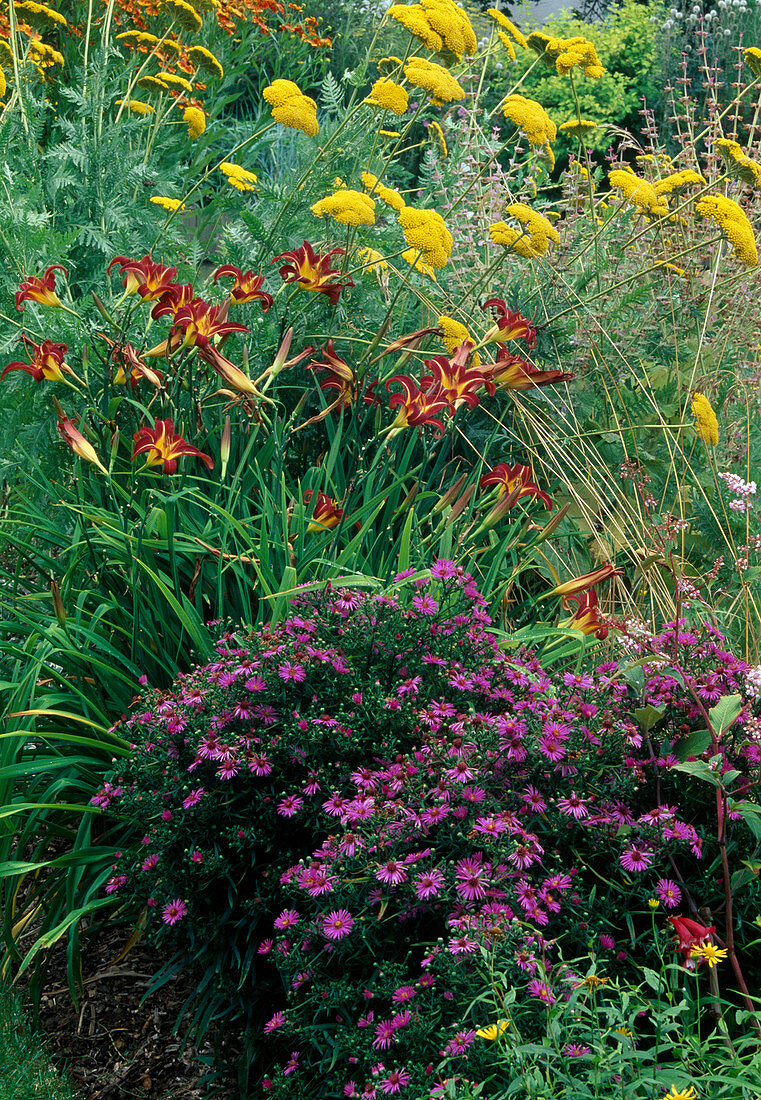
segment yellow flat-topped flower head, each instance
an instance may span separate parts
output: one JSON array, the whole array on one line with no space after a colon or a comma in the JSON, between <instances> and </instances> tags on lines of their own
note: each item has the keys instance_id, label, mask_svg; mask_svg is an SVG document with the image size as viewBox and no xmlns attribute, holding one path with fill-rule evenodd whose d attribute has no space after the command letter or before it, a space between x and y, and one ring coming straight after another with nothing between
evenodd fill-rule
<instances>
[{"instance_id":1,"label":"yellow flat-topped flower head","mask_svg":"<svg viewBox=\"0 0 761 1100\"><path fill-rule=\"evenodd\" d=\"M713 447L717 445L719 440L718 420L710 403L703 393L698 392L694 396L691 403L691 410L696 422L695 426L697 434L707 447Z\"/></svg>"},{"instance_id":2,"label":"yellow flat-topped flower head","mask_svg":"<svg viewBox=\"0 0 761 1100\"><path fill-rule=\"evenodd\" d=\"M388 9L388 16L398 22L431 51L438 52L443 48L443 39L432 27L421 4L409 5L395 4Z\"/></svg>"},{"instance_id":3,"label":"yellow flat-topped flower head","mask_svg":"<svg viewBox=\"0 0 761 1100\"><path fill-rule=\"evenodd\" d=\"M230 162L222 162L219 166L219 170L224 174L231 186L240 191L255 191L258 178L256 174L247 170L241 166Z\"/></svg>"},{"instance_id":4,"label":"yellow flat-topped flower head","mask_svg":"<svg viewBox=\"0 0 761 1100\"><path fill-rule=\"evenodd\" d=\"M44 4L38 3L33 0L14 0L14 8L20 20L38 28L45 29L55 26L64 27L69 26L66 17L59 12Z\"/></svg>"},{"instance_id":5,"label":"yellow flat-topped flower head","mask_svg":"<svg viewBox=\"0 0 761 1100\"><path fill-rule=\"evenodd\" d=\"M156 74L156 78L170 88L179 88L189 93L193 93L193 86L186 78L182 77L177 74L162 71Z\"/></svg>"},{"instance_id":6,"label":"yellow flat-topped flower head","mask_svg":"<svg viewBox=\"0 0 761 1100\"><path fill-rule=\"evenodd\" d=\"M310 209L315 216L324 216L333 218L337 223L355 226L375 224L375 204L372 198L360 192L344 187L313 204Z\"/></svg>"},{"instance_id":7,"label":"yellow flat-topped flower head","mask_svg":"<svg viewBox=\"0 0 761 1100\"><path fill-rule=\"evenodd\" d=\"M440 214L430 209L419 210L406 205L397 218L402 228L406 243L414 250L420 250L424 264L436 268L444 267L453 248L453 238Z\"/></svg>"},{"instance_id":8,"label":"yellow flat-topped flower head","mask_svg":"<svg viewBox=\"0 0 761 1100\"><path fill-rule=\"evenodd\" d=\"M587 39L583 37L564 38L545 34L541 32L533 32L527 39L528 46L539 54L548 66L554 67L558 75L564 76L577 66L590 78L599 79L605 71L601 64L594 45Z\"/></svg>"},{"instance_id":9,"label":"yellow flat-topped flower head","mask_svg":"<svg viewBox=\"0 0 761 1100\"><path fill-rule=\"evenodd\" d=\"M757 47L750 47L744 50L743 57L744 62L750 69L752 73L756 78L761 77L761 50Z\"/></svg>"},{"instance_id":10,"label":"yellow flat-topped flower head","mask_svg":"<svg viewBox=\"0 0 761 1100\"><path fill-rule=\"evenodd\" d=\"M499 10L494 8L488 8L486 14L496 21L499 27L503 28L516 44L525 49L528 48L528 42L526 38L517 26Z\"/></svg>"},{"instance_id":11,"label":"yellow flat-topped flower head","mask_svg":"<svg viewBox=\"0 0 761 1100\"><path fill-rule=\"evenodd\" d=\"M428 126L428 131L429 135L433 140L438 148L441 156L448 157L448 150L445 136L441 126L436 120L430 120Z\"/></svg>"},{"instance_id":12,"label":"yellow flat-topped flower head","mask_svg":"<svg viewBox=\"0 0 761 1100\"><path fill-rule=\"evenodd\" d=\"M402 196L395 190L386 186L379 182L378 177L369 172L362 172L361 177L363 185L373 196L377 196L381 201L399 213L405 208L406 204Z\"/></svg>"},{"instance_id":13,"label":"yellow flat-topped flower head","mask_svg":"<svg viewBox=\"0 0 761 1100\"><path fill-rule=\"evenodd\" d=\"M185 205L180 200L164 196L160 196L151 196L150 202L161 207L169 212L181 211L185 209Z\"/></svg>"},{"instance_id":14,"label":"yellow flat-topped flower head","mask_svg":"<svg viewBox=\"0 0 761 1100\"><path fill-rule=\"evenodd\" d=\"M459 62L463 55L471 56L475 54L477 49L477 39L467 12L452 0L421 0L421 5L424 9L428 24L442 39L443 49L454 54Z\"/></svg>"},{"instance_id":15,"label":"yellow flat-topped flower head","mask_svg":"<svg viewBox=\"0 0 761 1100\"><path fill-rule=\"evenodd\" d=\"M547 251L551 242L557 244L561 243L559 234L548 218L523 203L513 203L506 207L505 214L519 223L519 229L501 220L489 226L489 233L493 242L527 259L532 259L544 255Z\"/></svg>"},{"instance_id":16,"label":"yellow flat-topped flower head","mask_svg":"<svg viewBox=\"0 0 761 1100\"><path fill-rule=\"evenodd\" d=\"M287 127L299 130L310 136L316 136L319 129L316 114L316 101L302 93L296 83L279 77L263 90L263 98L272 106L272 116L275 121Z\"/></svg>"},{"instance_id":17,"label":"yellow flat-topped flower head","mask_svg":"<svg viewBox=\"0 0 761 1100\"><path fill-rule=\"evenodd\" d=\"M206 128L206 117L204 113L200 108L193 106L186 106L183 111L183 119L188 127L188 133L191 138L196 139L202 135Z\"/></svg>"},{"instance_id":18,"label":"yellow flat-topped flower head","mask_svg":"<svg viewBox=\"0 0 761 1100\"><path fill-rule=\"evenodd\" d=\"M700 174L690 168L667 175L663 179L654 181L653 186L658 197L679 193L691 185L703 185L707 182Z\"/></svg>"},{"instance_id":19,"label":"yellow flat-topped flower head","mask_svg":"<svg viewBox=\"0 0 761 1100\"><path fill-rule=\"evenodd\" d=\"M563 123L558 127L559 131L571 137L583 137L597 129L599 125L596 121L584 119L575 119Z\"/></svg>"},{"instance_id":20,"label":"yellow flat-topped flower head","mask_svg":"<svg viewBox=\"0 0 761 1100\"><path fill-rule=\"evenodd\" d=\"M364 270L371 271L378 270L383 271L388 269L388 265L382 254L378 251L369 247L357 249L356 256L362 262Z\"/></svg>"},{"instance_id":21,"label":"yellow flat-topped flower head","mask_svg":"<svg viewBox=\"0 0 761 1100\"><path fill-rule=\"evenodd\" d=\"M464 90L454 77L442 66L420 57L413 57L407 63L404 68L405 75L409 83L426 91L432 96L432 101L435 106L440 106L450 102L461 100L466 96Z\"/></svg>"},{"instance_id":22,"label":"yellow flat-topped flower head","mask_svg":"<svg viewBox=\"0 0 761 1100\"><path fill-rule=\"evenodd\" d=\"M401 252L401 257L414 269L430 277L433 281L437 281L434 267L430 264L426 262L417 249L411 248Z\"/></svg>"},{"instance_id":23,"label":"yellow flat-topped flower head","mask_svg":"<svg viewBox=\"0 0 761 1100\"><path fill-rule=\"evenodd\" d=\"M702 216L713 219L733 248L734 253L741 261L749 266L755 266L758 262L758 251L750 222L739 204L723 195L715 194L701 197L695 204L695 211Z\"/></svg>"},{"instance_id":24,"label":"yellow flat-topped flower head","mask_svg":"<svg viewBox=\"0 0 761 1100\"><path fill-rule=\"evenodd\" d=\"M203 72L210 76L215 76L221 78L224 74L224 70L222 65L212 52L204 46L200 45L194 45L187 48L187 55L189 60L198 70Z\"/></svg>"},{"instance_id":25,"label":"yellow flat-topped flower head","mask_svg":"<svg viewBox=\"0 0 761 1100\"><path fill-rule=\"evenodd\" d=\"M743 182L755 187L761 179L761 165L746 154L738 142L731 139L721 138L714 143L715 147L723 158L730 174Z\"/></svg>"},{"instance_id":26,"label":"yellow flat-topped flower head","mask_svg":"<svg viewBox=\"0 0 761 1100\"><path fill-rule=\"evenodd\" d=\"M202 27L202 19L193 6L184 0L162 0L161 9L170 19L184 30L197 33Z\"/></svg>"},{"instance_id":27,"label":"yellow flat-topped flower head","mask_svg":"<svg viewBox=\"0 0 761 1100\"><path fill-rule=\"evenodd\" d=\"M392 81L381 78L374 83L369 97L363 101L367 104L380 107L385 110L389 110L396 115L403 115L408 109L409 96L406 89Z\"/></svg>"},{"instance_id":28,"label":"yellow flat-topped flower head","mask_svg":"<svg viewBox=\"0 0 761 1100\"><path fill-rule=\"evenodd\" d=\"M115 101L117 106L122 106L124 103L130 112L141 116L145 116L154 113L154 107L151 105L142 101L132 99L126 102L120 99Z\"/></svg>"},{"instance_id":29,"label":"yellow flat-topped flower head","mask_svg":"<svg viewBox=\"0 0 761 1100\"><path fill-rule=\"evenodd\" d=\"M636 207L639 212L654 216L665 216L669 213L666 202L659 197L654 187L650 182L639 177L631 170L617 169L610 172L608 176L609 182L612 188L621 191L630 204Z\"/></svg>"},{"instance_id":30,"label":"yellow flat-topped flower head","mask_svg":"<svg viewBox=\"0 0 761 1100\"><path fill-rule=\"evenodd\" d=\"M501 107L503 115L516 126L524 135L532 146L543 146L555 140L557 136L557 128L544 109L538 102L517 94L507 96Z\"/></svg>"}]
</instances>

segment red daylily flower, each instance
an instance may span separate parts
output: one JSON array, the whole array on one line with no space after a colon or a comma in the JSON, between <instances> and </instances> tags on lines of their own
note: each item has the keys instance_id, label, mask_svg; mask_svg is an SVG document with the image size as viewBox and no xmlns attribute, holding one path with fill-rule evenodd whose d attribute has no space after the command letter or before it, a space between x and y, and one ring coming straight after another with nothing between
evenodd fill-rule
<instances>
[{"instance_id":1,"label":"red daylily flower","mask_svg":"<svg viewBox=\"0 0 761 1100\"><path fill-rule=\"evenodd\" d=\"M194 291L191 284L179 284L168 286L158 299L151 312L151 316L156 319L166 315L171 315L174 319L178 311L194 299Z\"/></svg>"},{"instance_id":2,"label":"red daylily flower","mask_svg":"<svg viewBox=\"0 0 761 1100\"><path fill-rule=\"evenodd\" d=\"M586 591L600 583L610 578L623 575L623 570L617 568L611 563L607 563L592 571L574 578L555 587L548 595L557 595L566 596L575 595Z\"/></svg>"},{"instance_id":3,"label":"red daylily flower","mask_svg":"<svg viewBox=\"0 0 761 1100\"><path fill-rule=\"evenodd\" d=\"M398 407L398 412L391 428L431 425L435 427L439 435L443 434L445 425L434 415L449 406L447 398L437 386L424 390L420 387L430 386L432 380L428 375L422 378L419 386L407 375L396 375L386 382L386 389L390 390L391 383L397 383L402 386L403 393L393 393L388 401L391 408Z\"/></svg>"},{"instance_id":4,"label":"red daylily flower","mask_svg":"<svg viewBox=\"0 0 761 1100\"><path fill-rule=\"evenodd\" d=\"M498 501L506 497L510 501L508 508L512 506L519 499L526 496L541 500L549 511L554 507L554 503L547 493L539 489L533 480L533 472L531 466L519 463L510 466L505 463L500 463L480 478L479 485L482 488L493 485L498 486Z\"/></svg>"},{"instance_id":5,"label":"red daylily flower","mask_svg":"<svg viewBox=\"0 0 761 1100\"><path fill-rule=\"evenodd\" d=\"M494 364L485 364L482 369L487 373L490 380L504 390L526 390L572 380L576 376L572 373L555 370L547 371L539 370L520 356L510 353L504 345L500 343L498 356Z\"/></svg>"},{"instance_id":6,"label":"red daylily flower","mask_svg":"<svg viewBox=\"0 0 761 1100\"><path fill-rule=\"evenodd\" d=\"M485 335L484 342L501 341L520 339L525 339L528 347L532 348L536 346L536 330L527 319L518 312L510 310L502 299L492 297L481 306L484 311L491 309L495 317L496 326Z\"/></svg>"},{"instance_id":7,"label":"red daylily flower","mask_svg":"<svg viewBox=\"0 0 761 1100\"><path fill-rule=\"evenodd\" d=\"M255 275L250 269L244 274L240 269L231 265L223 265L214 272L214 284L222 276L232 276L235 280L230 292L230 296L236 303L241 304L256 300L261 300L263 313L267 311L273 304L274 300L272 295L260 289L264 281L264 275Z\"/></svg>"},{"instance_id":8,"label":"red daylily flower","mask_svg":"<svg viewBox=\"0 0 761 1100\"><path fill-rule=\"evenodd\" d=\"M140 357L135 348L130 343L118 344L101 333L101 337L109 347L109 355L116 367L113 380L114 384L123 385L129 384L133 390L137 390L140 381L147 381L156 388L160 388L163 384L163 375L149 367Z\"/></svg>"},{"instance_id":9,"label":"red daylily flower","mask_svg":"<svg viewBox=\"0 0 761 1100\"><path fill-rule=\"evenodd\" d=\"M133 461L138 455L147 453L146 464L150 466L155 465L162 465L163 473L174 474L177 469L177 459L185 454L200 458L210 471L214 467L213 459L185 441L182 437L174 432L174 422L170 419L165 420L156 420L153 428L143 427L136 432L133 438L134 445L132 457Z\"/></svg>"},{"instance_id":10,"label":"red daylily flower","mask_svg":"<svg viewBox=\"0 0 761 1100\"><path fill-rule=\"evenodd\" d=\"M344 516L344 510L337 506L336 502L322 491L318 491L316 501L311 518L306 529L306 533L313 533L336 527ZM309 505L314 494L311 489L303 493L303 501Z\"/></svg>"},{"instance_id":11,"label":"red daylily flower","mask_svg":"<svg viewBox=\"0 0 761 1100\"><path fill-rule=\"evenodd\" d=\"M53 264L46 269L41 277L31 276L23 280L20 285L20 289L15 294L15 303L18 311L23 311L23 301L28 300L56 308L61 308L62 304L55 291L55 270L61 270L67 277L68 271L60 264Z\"/></svg>"},{"instance_id":12,"label":"red daylily flower","mask_svg":"<svg viewBox=\"0 0 761 1100\"><path fill-rule=\"evenodd\" d=\"M176 267L169 268L152 260L148 253L140 260L133 260L123 256L115 257L106 268L109 275L115 265L119 264L119 273L123 275L123 285L128 296L137 293L142 301L156 301L173 286L172 281L178 272Z\"/></svg>"},{"instance_id":13,"label":"red daylily flower","mask_svg":"<svg viewBox=\"0 0 761 1100\"><path fill-rule=\"evenodd\" d=\"M356 401L359 391L359 385L355 371L336 352L331 338L321 350L323 360L314 360L304 366L307 370L327 372L328 377L318 382L321 391L332 389L337 391L337 398L318 414L302 424L300 428L322 420L334 409L342 409L350 406ZM379 398L372 392L377 384L377 378L365 388L362 397L365 404L380 404Z\"/></svg>"},{"instance_id":14,"label":"red daylily flower","mask_svg":"<svg viewBox=\"0 0 761 1100\"><path fill-rule=\"evenodd\" d=\"M63 416L57 422L58 430L68 445L80 458L98 467L102 472L107 473L94 448L89 442L79 431L69 417Z\"/></svg>"},{"instance_id":15,"label":"red daylily flower","mask_svg":"<svg viewBox=\"0 0 761 1100\"><path fill-rule=\"evenodd\" d=\"M63 379L64 374L77 377L71 369L64 361L64 357L68 349L66 345L54 343L49 340L45 340L39 345L30 340L23 332L19 337L31 362L27 363L15 361L8 364L0 375L0 381L9 372L15 370L22 370L29 374L37 383L46 380L58 381Z\"/></svg>"},{"instance_id":16,"label":"red daylily flower","mask_svg":"<svg viewBox=\"0 0 761 1100\"><path fill-rule=\"evenodd\" d=\"M219 336L225 336L234 332L246 333L250 331L245 325L225 320L226 312L223 307L210 305L197 297L177 311L171 334L183 333L182 347L195 345L201 348L208 348L213 338Z\"/></svg>"},{"instance_id":17,"label":"red daylily flower","mask_svg":"<svg viewBox=\"0 0 761 1100\"><path fill-rule=\"evenodd\" d=\"M341 282L329 280L340 272L330 266L330 259L335 255L345 255L344 248L334 248L324 254L316 254L311 244L305 240L303 246L295 250L286 252L272 259L271 264L283 259L289 261L279 268L282 280L287 283L297 282L301 289L323 294L328 297L332 305L336 305L342 289L355 285L349 276Z\"/></svg>"},{"instance_id":18,"label":"red daylily flower","mask_svg":"<svg viewBox=\"0 0 761 1100\"><path fill-rule=\"evenodd\" d=\"M439 391L447 398L452 415L463 402L472 408L479 404L478 392L484 386L492 396L496 391L494 384L480 367L472 366L468 368L466 364L474 345L469 341L465 341L455 349L452 359L442 356L424 360L424 364L430 371Z\"/></svg>"},{"instance_id":19,"label":"red daylily flower","mask_svg":"<svg viewBox=\"0 0 761 1100\"><path fill-rule=\"evenodd\" d=\"M693 968L702 961L698 958L692 958L692 949L709 941L711 936L715 931L715 926L705 926L689 918L678 916L669 916L669 920L673 927L679 940L675 949L683 955L686 966Z\"/></svg>"},{"instance_id":20,"label":"red daylily flower","mask_svg":"<svg viewBox=\"0 0 761 1100\"><path fill-rule=\"evenodd\" d=\"M567 596L563 601L563 606L566 610L570 610L569 604L574 602L577 606L572 616L559 625L577 630L586 635L594 633L597 638L601 640L607 637L609 631L608 626L601 621L598 615L598 599L595 591L592 589L582 594Z\"/></svg>"}]
</instances>

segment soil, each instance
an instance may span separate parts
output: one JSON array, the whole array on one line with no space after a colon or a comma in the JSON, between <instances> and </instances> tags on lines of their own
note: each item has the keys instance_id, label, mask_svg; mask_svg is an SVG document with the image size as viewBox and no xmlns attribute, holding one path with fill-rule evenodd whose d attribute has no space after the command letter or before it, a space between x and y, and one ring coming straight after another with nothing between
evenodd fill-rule
<instances>
[{"instance_id":1,"label":"soil","mask_svg":"<svg viewBox=\"0 0 761 1100\"><path fill-rule=\"evenodd\" d=\"M215 1081L213 1085L202 1080L209 1075L209 1049L197 1050L173 1031L180 1009L192 990L193 980L183 974L146 998L146 989L161 964L151 946L138 943L121 959L128 932L107 929L93 942L88 942L82 965L84 989L74 1005L66 981L64 951L52 955L40 1004L39 1023L54 1061L71 1083L72 1090L83 1100L132 1100L136 1097L156 1100L232 1100L237 1093Z\"/></svg>"}]
</instances>

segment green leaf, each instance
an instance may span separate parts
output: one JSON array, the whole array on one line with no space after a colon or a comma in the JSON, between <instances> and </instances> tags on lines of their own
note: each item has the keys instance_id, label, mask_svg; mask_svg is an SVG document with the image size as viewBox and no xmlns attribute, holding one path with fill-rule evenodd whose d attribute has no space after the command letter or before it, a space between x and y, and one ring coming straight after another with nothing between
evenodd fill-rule
<instances>
[{"instance_id":1,"label":"green leaf","mask_svg":"<svg viewBox=\"0 0 761 1100\"><path fill-rule=\"evenodd\" d=\"M741 694L734 694L721 697L716 704L710 708L709 715L713 728L717 736L732 726L743 708L744 703Z\"/></svg>"},{"instance_id":2,"label":"green leaf","mask_svg":"<svg viewBox=\"0 0 761 1100\"><path fill-rule=\"evenodd\" d=\"M707 750L711 744L711 737L709 731L704 729L700 729L692 732L688 737L678 743L676 747L676 754L682 762L686 761L688 756L699 756Z\"/></svg>"},{"instance_id":3,"label":"green leaf","mask_svg":"<svg viewBox=\"0 0 761 1100\"><path fill-rule=\"evenodd\" d=\"M665 706L655 707L651 705L634 709L634 715L635 719L644 733L648 733L662 718L665 712Z\"/></svg>"}]
</instances>

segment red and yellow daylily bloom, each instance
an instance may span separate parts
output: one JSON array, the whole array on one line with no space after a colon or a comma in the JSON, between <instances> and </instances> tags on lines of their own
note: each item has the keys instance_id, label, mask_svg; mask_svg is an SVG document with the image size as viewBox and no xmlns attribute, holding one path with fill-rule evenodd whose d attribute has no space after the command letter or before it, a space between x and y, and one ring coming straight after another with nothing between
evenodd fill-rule
<instances>
[{"instance_id":1,"label":"red and yellow daylily bloom","mask_svg":"<svg viewBox=\"0 0 761 1100\"><path fill-rule=\"evenodd\" d=\"M161 465L163 473L174 474L177 469L177 458L186 455L200 458L210 471L214 465L213 459L185 441L180 435L174 432L174 422L170 419L165 420L156 420L153 428L143 427L136 432L133 438L134 445L132 457L133 461L138 455L147 454L145 461L148 466Z\"/></svg>"},{"instance_id":2,"label":"red and yellow daylily bloom","mask_svg":"<svg viewBox=\"0 0 761 1100\"><path fill-rule=\"evenodd\" d=\"M109 274L115 265L119 265L119 273L124 276L123 285L127 295L138 294L143 301L153 301L158 299L173 285L172 281L178 272L176 267L169 268L152 260L148 253L140 260L135 260L122 256L115 257L109 264L107 270Z\"/></svg>"},{"instance_id":3,"label":"red and yellow daylily bloom","mask_svg":"<svg viewBox=\"0 0 761 1100\"><path fill-rule=\"evenodd\" d=\"M425 425L433 425L439 435L444 433L444 425L435 415L449 406L447 398L437 386L431 387L432 378L426 376L422 378L419 386L411 377L404 375L396 375L385 384L388 391L392 383L397 383L402 387L403 393L393 393L388 401L391 408L398 407L397 415L391 427L395 429L411 426L421 427ZM423 391L422 386L430 387Z\"/></svg>"},{"instance_id":4,"label":"red and yellow daylily bloom","mask_svg":"<svg viewBox=\"0 0 761 1100\"><path fill-rule=\"evenodd\" d=\"M501 462L480 478L479 487L498 486L497 501L508 500L510 508L521 498L526 496L539 499L549 511L554 507L554 503L547 493L539 489L533 480L533 472L530 465L517 463L512 466Z\"/></svg>"},{"instance_id":5,"label":"red and yellow daylily bloom","mask_svg":"<svg viewBox=\"0 0 761 1100\"><path fill-rule=\"evenodd\" d=\"M304 366L307 370L327 372L328 377L318 382L321 391L332 389L337 391L337 398L318 414L298 426L302 428L325 419L331 411L351 406L357 399L359 392L359 385L355 370L336 353L332 338L321 350L323 360L314 360ZM362 395L365 404L380 404L379 398L373 392L377 382L377 378L367 386Z\"/></svg>"},{"instance_id":6,"label":"red and yellow daylily bloom","mask_svg":"<svg viewBox=\"0 0 761 1100\"><path fill-rule=\"evenodd\" d=\"M482 368L492 382L504 390L526 390L572 380L575 376L571 373L556 370L546 371L539 370L520 356L510 353L505 346L500 344L498 357L493 364L483 364Z\"/></svg>"},{"instance_id":7,"label":"red and yellow daylily bloom","mask_svg":"<svg viewBox=\"0 0 761 1100\"><path fill-rule=\"evenodd\" d=\"M94 448L75 426L69 417L63 416L57 422L58 430L68 445L80 458L98 467L102 472L107 473Z\"/></svg>"},{"instance_id":8,"label":"red and yellow daylily bloom","mask_svg":"<svg viewBox=\"0 0 761 1100\"><path fill-rule=\"evenodd\" d=\"M330 260L335 255L345 255L344 248L334 248L324 254L316 254L311 244L306 239L300 248L280 254L271 261L286 260L279 270L281 277L285 283L296 282L301 289L327 295L332 305L336 305L342 289L355 285L349 276L342 281L331 281L339 272L330 266Z\"/></svg>"},{"instance_id":9,"label":"red and yellow daylily bloom","mask_svg":"<svg viewBox=\"0 0 761 1100\"><path fill-rule=\"evenodd\" d=\"M64 374L78 379L74 372L64 361L64 357L68 349L66 345L54 343L46 339L40 344L33 343L23 332L19 337L31 362L27 363L15 361L8 364L0 375L0 381L9 372L15 370L22 370L31 376L36 383L44 380L57 381L63 380Z\"/></svg>"},{"instance_id":10,"label":"red and yellow daylily bloom","mask_svg":"<svg viewBox=\"0 0 761 1100\"><path fill-rule=\"evenodd\" d=\"M563 583L552 589L547 595L555 595L566 596L575 595L587 591L603 581L614 577L623 575L623 570L615 567L612 563L608 562L594 570Z\"/></svg>"},{"instance_id":11,"label":"red and yellow daylily bloom","mask_svg":"<svg viewBox=\"0 0 761 1100\"><path fill-rule=\"evenodd\" d=\"M451 359L443 355L424 360L424 366L430 370L432 378L441 394L447 399L451 415L464 403L473 408L479 404L478 393L484 386L490 394L495 394L495 386L479 366L467 367L467 361L475 345L466 339L455 351Z\"/></svg>"},{"instance_id":12,"label":"red and yellow daylily bloom","mask_svg":"<svg viewBox=\"0 0 761 1100\"><path fill-rule=\"evenodd\" d=\"M247 303L259 299L262 303L262 309L265 313L273 304L274 300L273 296L266 292L261 290L264 280L264 275L255 275L250 269L244 273L238 268L231 265L223 265L214 272L214 284L223 276L230 276L234 278L234 282L230 292L231 299L239 304Z\"/></svg>"},{"instance_id":13,"label":"red and yellow daylily bloom","mask_svg":"<svg viewBox=\"0 0 761 1100\"><path fill-rule=\"evenodd\" d=\"M24 311L23 302L27 300L32 301L55 308L62 308L62 304L55 291L55 270L61 270L66 277L68 272L61 264L53 264L46 269L42 276L29 276L21 282L20 288L15 294L15 303L18 311Z\"/></svg>"},{"instance_id":14,"label":"red and yellow daylily bloom","mask_svg":"<svg viewBox=\"0 0 761 1100\"><path fill-rule=\"evenodd\" d=\"M246 333L250 331L245 325L225 320L226 310L222 307L208 304L201 299L197 298L178 309L175 316L171 335L182 334L182 347L195 346L202 348L208 348L214 338L228 335L235 332Z\"/></svg>"},{"instance_id":15,"label":"red and yellow daylily bloom","mask_svg":"<svg viewBox=\"0 0 761 1100\"><path fill-rule=\"evenodd\" d=\"M101 333L101 337L108 346L110 357L116 367L113 382L118 385L128 385L135 391L141 381L146 381L158 389L163 386L163 375L150 367L142 360L134 347L129 343L119 344L109 338Z\"/></svg>"},{"instance_id":16,"label":"red and yellow daylily bloom","mask_svg":"<svg viewBox=\"0 0 761 1100\"><path fill-rule=\"evenodd\" d=\"M600 619L598 613L598 600L595 590L591 589L585 593L567 596L563 601L563 607L567 610L571 610L569 603L576 603L576 609L570 618L558 624L560 626L577 630L586 635L594 633L597 638L601 640L605 638L609 632L608 627Z\"/></svg>"},{"instance_id":17,"label":"red and yellow daylily bloom","mask_svg":"<svg viewBox=\"0 0 761 1100\"><path fill-rule=\"evenodd\" d=\"M258 393L255 383L241 370L212 345L208 345L204 347L198 346L198 355L205 362L231 386L238 392L251 396Z\"/></svg>"},{"instance_id":18,"label":"red and yellow daylily bloom","mask_svg":"<svg viewBox=\"0 0 761 1100\"><path fill-rule=\"evenodd\" d=\"M156 319L169 314L174 319L180 309L191 302L194 297L194 290L191 284L179 284L169 286L156 301L151 311L151 317Z\"/></svg>"},{"instance_id":19,"label":"red and yellow daylily bloom","mask_svg":"<svg viewBox=\"0 0 761 1100\"><path fill-rule=\"evenodd\" d=\"M485 311L491 308L495 318L495 326L485 334L483 342L488 343L496 341L501 342L518 339L525 339L528 347L532 348L536 346L536 330L527 319L518 312L510 310L502 299L493 298L486 301L481 308Z\"/></svg>"},{"instance_id":20,"label":"red and yellow daylily bloom","mask_svg":"<svg viewBox=\"0 0 761 1100\"><path fill-rule=\"evenodd\" d=\"M319 490L312 514L305 533L313 533L334 528L338 525L344 514L344 510L338 506L334 500ZM314 491L309 490L303 493L303 499L306 504L310 504Z\"/></svg>"}]
</instances>

